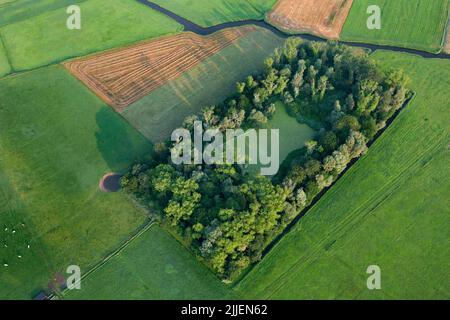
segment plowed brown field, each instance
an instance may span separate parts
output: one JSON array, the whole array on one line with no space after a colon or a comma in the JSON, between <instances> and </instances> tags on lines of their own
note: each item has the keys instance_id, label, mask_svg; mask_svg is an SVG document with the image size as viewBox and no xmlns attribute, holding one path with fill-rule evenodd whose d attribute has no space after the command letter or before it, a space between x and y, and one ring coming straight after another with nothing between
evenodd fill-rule
<instances>
[{"instance_id":1,"label":"plowed brown field","mask_svg":"<svg viewBox=\"0 0 450 320\"><path fill-rule=\"evenodd\" d=\"M162 38L120 49L64 63L66 68L89 87L103 100L119 112L123 111L126 107L146 95L153 90L176 78L196 65L234 42L249 32L257 31L255 27L244 27L219 31L209 36L204 37L188 32Z\"/></svg>"},{"instance_id":2,"label":"plowed brown field","mask_svg":"<svg viewBox=\"0 0 450 320\"><path fill-rule=\"evenodd\" d=\"M284 30L296 32L306 32L332 39L338 39L353 2L353 0L279 0L271 12L267 16L268 22Z\"/></svg>"}]
</instances>

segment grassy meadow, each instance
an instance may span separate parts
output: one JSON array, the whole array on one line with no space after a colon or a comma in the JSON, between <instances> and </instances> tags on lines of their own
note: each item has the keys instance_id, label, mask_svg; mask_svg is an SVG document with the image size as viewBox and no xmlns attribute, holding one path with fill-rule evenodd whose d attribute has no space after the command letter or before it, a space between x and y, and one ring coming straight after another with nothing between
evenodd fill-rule
<instances>
[{"instance_id":1,"label":"grassy meadow","mask_svg":"<svg viewBox=\"0 0 450 320\"><path fill-rule=\"evenodd\" d=\"M363 42L404 47L433 52L437 52L441 50L442 46L442 41L447 23L449 4L449 0L358 0L353 2L352 8L344 26L341 36L341 40ZM370 5L378 5L381 9L381 30L369 30L366 25L369 15L366 11Z\"/></svg>"},{"instance_id":2,"label":"grassy meadow","mask_svg":"<svg viewBox=\"0 0 450 320\"><path fill-rule=\"evenodd\" d=\"M0 0L0 26L6 25L28 19L46 12L61 8L66 8L71 5L80 3L87 0L38 0L40 1L32 0Z\"/></svg>"},{"instance_id":3,"label":"grassy meadow","mask_svg":"<svg viewBox=\"0 0 450 320\"><path fill-rule=\"evenodd\" d=\"M283 102L279 101L275 103L276 107L276 110L272 117L264 127L266 129L275 129L279 130L279 162L280 166L288 157L292 152L300 149L305 146L305 142L314 138L317 132L306 124L299 123L296 119L288 114L286 107ZM267 167L267 165L263 165L259 163L248 165L247 169L249 173L260 174L260 167ZM268 143L269 155L272 154L271 139L270 141L271 132L268 135ZM248 158L249 154L248 149L244 150L240 150L240 152L245 154ZM236 144L234 148L238 148Z\"/></svg>"},{"instance_id":4,"label":"grassy meadow","mask_svg":"<svg viewBox=\"0 0 450 320\"><path fill-rule=\"evenodd\" d=\"M171 133L175 128L179 127L186 116L197 113L205 106L221 102L231 94L235 92L236 82L242 80L249 74L259 72L263 69L263 62L266 57L272 54L274 49L282 44L283 40L269 31L260 28L255 32L249 33L231 45L205 60L178 78L153 91L145 97L126 108L121 114L148 139L154 142L159 142L170 138Z\"/></svg>"},{"instance_id":5,"label":"grassy meadow","mask_svg":"<svg viewBox=\"0 0 450 320\"><path fill-rule=\"evenodd\" d=\"M83 279L81 290L66 291L65 299L139 299L231 299L235 297L234 293L227 287L209 270L188 251L170 235L155 224L134 240L122 251L111 259L104 265Z\"/></svg>"},{"instance_id":6,"label":"grassy meadow","mask_svg":"<svg viewBox=\"0 0 450 320\"><path fill-rule=\"evenodd\" d=\"M9 62L6 51L1 40L1 34L0 37L0 77L1 77L11 72L11 68Z\"/></svg>"},{"instance_id":7,"label":"grassy meadow","mask_svg":"<svg viewBox=\"0 0 450 320\"><path fill-rule=\"evenodd\" d=\"M247 298L282 299L449 299L449 289L450 249L448 221L450 204L448 196L450 189L448 182L450 151L449 145L450 123L448 116L450 65L448 60L428 60L411 55L379 51L372 56L384 68L403 68L412 80L410 87L417 93L413 100L369 150L368 154L357 162L242 281L236 285L236 290ZM381 268L381 290L368 290L366 286L366 268L374 264Z\"/></svg>"},{"instance_id":8,"label":"grassy meadow","mask_svg":"<svg viewBox=\"0 0 450 320\"><path fill-rule=\"evenodd\" d=\"M146 215L132 204L124 193L104 193L99 190L98 183L102 176L109 172L124 172L135 160L144 158L151 147L148 141L111 109L61 67L54 66L14 76L7 77L0 80L0 287L0 299L30 299L40 290L46 288L56 273L64 272L69 264L77 264L85 271L131 235L146 219Z\"/></svg>"},{"instance_id":9,"label":"grassy meadow","mask_svg":"<svg viewBox=\"0 0 450 320\"><path fill-rule=\"evenodd\" d=\"M82 12L81 21L81 30L69 30L66 26L66 21L69 16L66 12L66 6L37 15L24 20L1 27L0 31L4 44L10 55L10 62L14 71L22 71L56 63L69 58L86 55L95 52L122 46L142 40L182 31L182 26L164 15L145 7L136 1L110 0L90 0L79 3ZM0 14L5 10L0 7Z\"/></svg>"},{"instance_id":10,"label":"grassy meadow","mask_svg":"<svg viewBox=\"0 0 450 320\"><path fill-rule=\"evenodd\" d=\"M303 148L306 141L313 139L317 132L308 126L309 125L299 123L296 119L288 114L285 105L281 102L276 102L276 111L272 119L268 122L267 127L269 129L278 129L279 131L280 150L279 151L280 163L293 151Z\"/></svg>"},{"instance_id":11,"label":"grassy meadow","mask_svg":"<svg viewBox=\"0 0 450 320\"><path fill-rule=\"evenodd\" d=\"M276 2L276 0L151 0L155 3L201 26L206 27L232 21L239 21L249 19L264 19L265 13L271 9Z\"/></svg>"}]
</instances>

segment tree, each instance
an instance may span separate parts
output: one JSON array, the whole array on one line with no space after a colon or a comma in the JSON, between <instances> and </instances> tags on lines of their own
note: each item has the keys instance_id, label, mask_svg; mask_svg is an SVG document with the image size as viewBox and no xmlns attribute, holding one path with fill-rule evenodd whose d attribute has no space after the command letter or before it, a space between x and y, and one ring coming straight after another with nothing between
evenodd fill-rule
<instances>
[{"instance_id":1,"label":"tree","mask_svg":"<svg viewBox=\"0 0 450 320\"><path fill-rule=\"evenodd\" d=\"M277 87L277 82L278 78L277 73L275 69L271 69L267 76L262 82L263 85L266 90L268 96L271 96L274 92Z\"/></svg>"},{"instance_id":2,"label":"tree","mask_svg":"<svg viewBox=\"0 0 450 320\"><path fill-rule=\"evenodd\" d=\"M203 224L199 223L197 223L193 225L192 230L193 231L192 236L191 234L192 239L197 240L201 238L202 236L202 232L204 229L204 228Z\"/></svg>"},{"instance_id":3,"label":"tree","mask_svg":"<svg viewBox=\"0 0 450 320\"><path fill-rule=\"evenodd\" d=\"M365 136L369 139L372 139L375 135L378 130L377 126L376 121L374 118L369 116L370 117L364 117L361 122L361 128L364 135Z\"/></svg>"},{"instance_id":4,"label":"tree","mask_svg":"<svg viewBox=\"0 0 450 320\"><path fill-rule=\"evenodd\" d=\"M351 130L348 138L345 144L347 146L351 158L356 158L366 153L368 149L366 144L367 142L367 138L360 132Z\"/></svg>"},{"instance_id":5,"label":"tree","mask_svg":"<svg viewBox=\"0 0 450 320\"><path fill-rule=\"evenodd\" d=\"M329 175L330 176L326 176L322 174L318 174L315 178L316 179L316 183L319 189L320 190L321 190L326 187L328 187L332 184L333 180L333 176Z\"/></svg>"},{"instance_id":6,"label":"tree","mask_svg":"<svg viewBox=\"0 0 450 320\"><path fill-rule=\"evenodd\" d=\"M150 178L151 184L154 190L160 193L165 194L170 191L171 191L174 181L176 177L175 169L171 165L165 164L161 164L157 166L157 167L150 171Z\"/></svg>"},{"instance_id":7,"label":"tree","mask_svg":"<svg viewBox=\"0 0 450 320\"><path fill-rule=\"evenodd\" d=\"M349 94L346 99L346 110L349 111L353 111L355 107L355 103L354 98L352 94Z\"/></svg>"},{"instance_id":8,"label":"tree","mask_svg":"<svg viewBox=\"0 0 450 320\"><path fill-rule=\"evenodd\" d=\"M307 184L306 185L305 192L307 196L308 199L313 199L320 191L319 187L316 181L314 180L309 180Z\"/></svg>"},{"instance_id":9,"label":"tree","mask_svg":"<svg viewBox=\"0 0 450 320\"><path fill-rule=\"evenodd\" d=\"M308 70L308 72L307 79L310 86L311 91L311 95L313 98L316 94L316 76L318 72L313 65L311 65Z\"/></svg>"},{"instance_id":10,"label":"tree","mask_svg":"<svg viewBox=\"0 0 450 320\"><path fill-rule=\"evenodd\" d=\"M314 176L319 172L321 168L321 164L318 160L312 159L305 163L305 167L304 167L306 175L309 177L313 177Z\"/></svg>"},{"instance_id":11,"label":"tree","mask_svg":"<svg viewBox=\"0 0 450 320\"><path fill-rule=\"evenodd\" d=\"M284 91L287 87L289 82L289 78L284 76L280 76L277 80L276 85L277 83L275 90L274 89L274 94L278 95L283 93Z\"/></svg>"},{"instance_id":12,"label":"tree","mask_svg":"<svg viewBox=\"0 0 450 320\"><path fill-rule=\"evenodd\" d=\"M268 57L268 58L264 60L264 64L265 68L269 73L272 69L274 64L274 59L272 57Z\"/></svg>"},{"instance_id":13,"label":"tree","mask_svg":"<svg viewBox=\"0 0 450 320\"><path fill-rule=\"evenodd\" d=\"M395 88L406 87L410 81L410 78L405 74L403 69L393 69L389 71L388 72L385 81L386 84L391 88Z\"/></svg>"},{"instance_id":14,"label":"tree","mask_svg":"<svg viewBox=\"0 0 450 320\"><path fill-rule=\"evenodd\" d=\"M276 48L273 55L274 63L274 64L278 65L281 64L281 53L279 48Z\"/></svg>"},{"instance_id":15,"label":"tree","mask_svg":"<svg viewBox=\"0 0 450 320\"><path fill-rule=\"evenodd\" d=\"M303 72L298 71L298 72L295 73L293 78L291 82L291 86L294 94L295 99L296 98L299 96L301 87L302 87L304 81L303 78Z\"/></svg>"},{"instance_id":16,"label":"tree","mask_svg":"<svg viewBox=\"0 0 450 320\"><path fill-rule=\"evenodd\" d=\"M335 168L338 174L342 172L346 167L349 161L350 161L347 155L344 153L338 150L337 150L333 152L333 157L336 163Z\"/></svg>"},{"instance_id":17,"label":"tree","mask_svg":"<svg viewBox=\"0 0 450 320\"><path fill-rule=\"evenodd\" d=\"M205 123L207 127L213 127L217 125L219 121L218 117L215 113L215 106L209 106L202 109L202 119Z\"/></svg>"},{"instance_id":18,"label":"tree","mask_svg":"<svg viewBox=\"0 0 450 320\"><path fill-rule=\"evenodd\" d=\"M269 95L267 90L266 87L259 87L257 88L256 88L253 94L253 103L257 106L262 106L262 105L267 99ZM270 86L271 84L270 85L267 81L266 85Z\"/></svg>"},{"instance_id":19,"label":"tree","mask_svg":"<svg viewBox=\"0 0 450 320\"><path fill-rule=\"evenodd\" d=\"M306 62L304 59L300 59L298 62L298 67L297 71L302 78L304 77L304 73L306 70L307 69Z\"/></svg>"},{"instance_id":20,"label":"tree","mask_svg":"<svg viewBox=\"0 0 450 320\"><path fill-rule=\"evenodd\" d=\"M335 130L340 131L340 135L342 139L345 139L348 135L351 129L352 130L357 131L359 130L361 126L357 118L354 116L346 114L338 120L335 124Z\"/></svg>"},{"instance_id":21,"label":"tree","mask_svg":"<svg viewBox=\"0 0 450 320\"><path fill-rule=\"evenodd\" d=\"M290 37L292 38L288 38L283 49L283 54L288 62L288 63L292 63L296 60L298 52L297 48L302 41L300 38L296 37Z\"/></svg>"},{"instance_id":22,"label":"tree","mask_svg":"<svg viewBox=\"0 0 450 320\"><path fill-rule=\"evenodd\" d=\"M194 126L194 122L197 121L199 121L199 119L197 115L189 115L191 116L187 116L184 120L182 126L188 130L192 130Z\"/></svg>"},{"instance_id":23,"label":"tree","mask_svg":"<svg viewBox=\"0 0 450 320\"><path fill-rule=\"evenodd\" d=\"M288 105L294 102L294 97L289 93L291 92L285 91L282 95L281 97L283 102Z\"/></svg>"},{"instance_id":24,"label":"tree","mask_svg":"<svg viewBox=\"0 0 450 320\"><path fill-rule=\"evenodd\" d=\"M232 209L220 209L218 215L219 219L222 221L227 221L231 219L235 213L236 212Z\"/></svg>"},{"instance_id":25,"label":"tree","mask_svg":"<svg viewBox=\"0 0 450 320\"><path fill-rule=\"evenodd\" d=\"M248 119L258 126L261 126L267 123L268 120L266 116L260 111L253 109Z\"/></svg>"},{"instance_id":26,"label":"tree","mask_svg":"<svg viewBox=\"0 0 450 320\"><path fill-rule=\"evenodd\" d=\"M326 172L331 172L335 169L337 164L335 158L332 156L328 156L324 158L323 163L323 167L325 171Z\"/></svg>"},{"instance_id":27,"label":"tree","mask_svg":"<svg viewBox=\"0 0 450 320\"><path fill-rule=\"evenodd\" d=\"M165 157L163 156L166 156L168 151L168 148L166 144L162 142L158 142L154 144L154 148L153 149L155 154L159 156L160 156L161 159Z\"/></svg>"},{"instance_id":28,"label":"tree","mask_svg":"<svg viewBox=\"0 0 450 320\"><path fill-rule=\"evenodd\" d=\"M377 106L381 98L378 92L379 83L375 81L368 79L364 79L358 83L357 97L356 105L356 109L359 114L369 113L374 110Z\"/></svg>"},{"instance_id":29,"label":"tree","mask_svg":"<svg viewBox=\"0 0 450 320\"><path fill-rule=\"evenodd\" d=\"M268 107L267 108L267 112L266 112L268 116L272 116L276 111L276 105L274 103L270 103Z\"/></svg>"},{"instance_id":30,"label":"tree","mask_svg":"<svg viewBox=\"0 0 450 320\"><path fill-rule=\"evenodd\" d=\"M305 146L307 151L308 156L309 155L313 154L316 149L318 145L317 141L313 140L309 140L305 142Z\"/></svg>"},{"instance_id":31,"label":"tree","mask_svg":"<svg viewBox=\"0 0 450 320\"><path fill-rule=\"evenodd\" d=\"M249 75L246 79L246 85L249 90L250 90L257 86L257 83L251 75Z\"/></svg>"},{"instance_id":32,"label":"tree","mask_svg":"<svg viewBox=\"0 0 450 320\"><path fill-rule=\"evenodd\" d=\"M324 149L324 151L328 153L331 152L336 149L338 141L338 139L336 135L333 131L325 131L324 133L320 135L319 140L320 146L321 144Z\"/></svg>"},{"instance_id":33,"label":"tree","mask_svg":"<svg viewBox=\"0 0 450 320\"><path fill-rule=\"evenodd\" d=\"M201 194L196 191L200 188L194 179L186 179L182 177L178 177L172 184L172 197L164 211L166 215L171 221L172 225L176 225L182 220L188 220L194 211L199 202L201 198Z\"/></svg>"},{"instance_id":34,"label":"tree","mask_svg":"<svg viewBox=\"0 0 450 320\"><path fill-rule=\"evenodd\" d=\"M321 101L324 99L325 95L328 85L328 77L324 75L320 77L317 86L318 96L318 100Z\"/></svg>"},{"instance_id":35,"label":"tree","mask_svg":"<svg viewBox=\"0 0 450 320\"><path fill-rule=\"evenodd\" d=\"M237 82L236 85L236 89L238 93L242 94L244 92L246 85L245 83L241 82Z\"/></svg>"},{"instance_id":36,"label":"tree","mask_svg":"<svg viewBox=\"0 0 450 320\"><path fill-rule=\"evenodd\" d=\"M298 207L303 207L306 205L307 201L307 196L303 189L304 188L301 188L297 190L295 198L295 202Z\"/></svg>"}]
</instances>

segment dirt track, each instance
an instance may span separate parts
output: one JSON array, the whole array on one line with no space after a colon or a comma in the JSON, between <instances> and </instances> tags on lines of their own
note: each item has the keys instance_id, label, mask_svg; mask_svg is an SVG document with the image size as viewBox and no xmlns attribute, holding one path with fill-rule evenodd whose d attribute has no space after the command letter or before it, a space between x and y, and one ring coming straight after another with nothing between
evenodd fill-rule
<instances>
[{"instance_id":1,"label":"dirt track","mask_svg":"<svg viewBox=\"0 0 450 320\"><path fill-rule=\"evenodd\" d=\"M252 25L246 27L222 30L209 36L203 37L190 32L185 32L178 35L161 38L132 46L68 62L64 64L67 69L95 92L101 98L119 112L123 111L126 107L146 95L153 90L176 78L207 58L230 45L244 35L256 30Z\"/></svg>"},{"instance_id":2,"label":"dirt track","mask_svg":"<svg viewBox=\"0 0 450 320\"><path fill-rule=\"evenodd\" d=\"M306 32L332 39L338 39L342 30L344 24L352 5L353 0L280 0L271 12L266 16L269 22L284 30L295 32Z\"/></svg>"}]
</instances>

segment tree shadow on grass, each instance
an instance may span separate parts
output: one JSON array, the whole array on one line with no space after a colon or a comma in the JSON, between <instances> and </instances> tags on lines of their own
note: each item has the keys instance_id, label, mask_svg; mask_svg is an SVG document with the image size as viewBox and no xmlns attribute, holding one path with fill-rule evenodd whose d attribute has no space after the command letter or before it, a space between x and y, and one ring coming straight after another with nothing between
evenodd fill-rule
<instances>
[{"instance_id":1,"label":"tree shadow on grass","mask_svg":"<svg viewBox=\"0 0 450 320\"><path fill-rule=\"evenodd\" d=\"M107 107L103 107L96 115L96 122L99 130L95 133L97 141L97 147L110 169L114 172L122 173L128 169L135 162L149 159L153 150L153 146L151 142L143 137L137 130L132 127L119 115Z\"/></svg>"}]
</instances>

